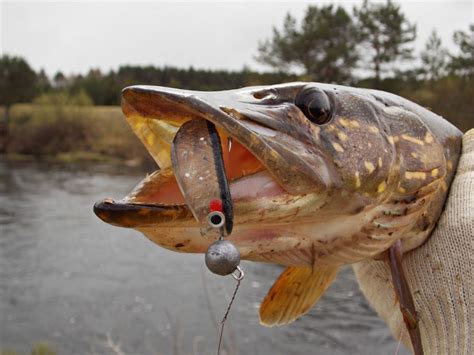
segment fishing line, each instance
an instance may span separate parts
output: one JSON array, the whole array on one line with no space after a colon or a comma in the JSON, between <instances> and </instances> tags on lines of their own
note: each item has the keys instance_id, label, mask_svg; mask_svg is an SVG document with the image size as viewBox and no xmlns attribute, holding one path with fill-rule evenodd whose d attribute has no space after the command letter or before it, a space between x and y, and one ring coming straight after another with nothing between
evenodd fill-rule
<instances>
[{"instance_id":1,"label":"fishing line","mask_svg":"<svg viewBox=\"0 0 474 355\"><path fill-rule=\"evenodd\" d=\"M221 348L225 323L237 294L240 284L244 277L244 272L240 266L240 253L233 243L224 239L223 226L225 223L225 215L218 210L219 204L211 200L211 211L208 216L208 223L214 228L219 228L221 231L221 236L217 241L211 244L206 253L205 258L206 265L211 272L223 276L231 274L236 281L236 285L233 293L221 323L217 352L217 355L220 355ZM218 224L217 222L213 217L219 217L220 219ZM216 210L212 209L212 205L217 206Z\"/></svg>"},{"instance_id":2,"label":"fishing line","mask_svg":"<svg viewBox=\"0 0 474 355\"><path fill-rule=\"evenodd\" d=\"M401 344L403 337L405 329L405 327L402 327L400 333L400 338L399 340L396 348L395 353L394 355L398 355L399 353Z\"/></svg>"},{"instance_id":3,"label":"fishing line","mask_svg":"<svg viewBox=\"0 0 474 355\"><path fill-rule=\"evenodd\" d=\"M236 281L236 286L233 294L223 318L221 321L221 326L218 345L217 355L220 355L221 346L222 342L223 335L225 323L227 319L229 313L236 296L238 290L241 282L245 275L242 269L238 266L236 267L240 274L237 276L233 273L232 272L232 276Z\"/></svg>"}]
</instances>

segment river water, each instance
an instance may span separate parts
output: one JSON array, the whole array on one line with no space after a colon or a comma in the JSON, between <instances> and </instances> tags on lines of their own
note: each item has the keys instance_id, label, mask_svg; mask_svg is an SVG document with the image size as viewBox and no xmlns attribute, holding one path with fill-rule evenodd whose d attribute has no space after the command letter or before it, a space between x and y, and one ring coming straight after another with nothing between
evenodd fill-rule
<instances>
[{"instance_id":1,"label":"river water","mask_svg":"<svg viewBox=\"0 0 474 355\"><path fill-rule=\"evenodd\" d=\"M20 353L29 353L35 343L46 342L59 354L215 354L217 342L216 322L220 322L235 284L231 277L224 278L210 274L205 268L202 255L178 254L158 247L136 231L114 227L101 222L92 212L93 202L104 197L122 197L142 178L142 174L109 166L64 166L41 163L25 163L0 161L0 349L12 349ZM395 354L397 347L386 326L369 307L359 291L351 269L346 267L321 300L308 315L288 326L279 328L265 328L258 324L258 305L282 269L273 265L242 262L246 274L225 327L224 354ZM409 354L403 348L398 354Z\"/></svg>"}]
</instances>

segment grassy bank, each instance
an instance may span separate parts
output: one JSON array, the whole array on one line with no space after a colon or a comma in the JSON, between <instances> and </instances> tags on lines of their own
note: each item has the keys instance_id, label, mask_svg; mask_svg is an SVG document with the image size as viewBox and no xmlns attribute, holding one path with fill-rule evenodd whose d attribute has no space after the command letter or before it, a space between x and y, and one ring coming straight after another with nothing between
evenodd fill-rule
<instances>
[{"instance_id":1,"label":"grassy bank","mask_svg":"<svg viewBox=\"0 0 474 355\"><path fill-rule=\"evenodd\" d=\"M17 104L12 106L10 113L9 132L6 141L4 152L9 158L22 159L32 157L42 159L51 159L66 162L89 161L111 162L116 161L126 161L132 164L141 164L150 160L147 152L129 127L122 114L120 107L102 106L48 105L30 104ZM3 117L4 108L0 108L0 117Z\"/></svg>"}]
</instances>

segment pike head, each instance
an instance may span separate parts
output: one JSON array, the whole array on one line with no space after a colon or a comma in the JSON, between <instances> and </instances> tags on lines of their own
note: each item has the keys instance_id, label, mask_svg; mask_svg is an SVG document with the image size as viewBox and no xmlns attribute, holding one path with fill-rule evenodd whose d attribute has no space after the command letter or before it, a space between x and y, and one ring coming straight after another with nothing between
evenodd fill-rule
<instances>
[{"instance_id":1,"label":"pike head","mask_svg":"<svg viewBox=\"0 0 474 355\"><path fill-rule=\"evenodd\" d=\"M134 86L124 89L122 95L122 109L129 123L158 165L160 169L146 177L131 193L121 200L106 199L95 204L95 212L102 220L114 225L137 229L158 245L178 252L204 253L212 241L200 236L199 226L187 206L174 177L170 153L173 139L180 126L188 120L198 118L210 121L216 126L221 138L225 169L234 205L234 229L229 238L239 249L243 259L278 263L290 266L341 265L377 256L399 239L405 239L404 249L413 249L427 238L438 219L459 154L460 132L440 117L400 97L381 92L314 83L291 83L272 86L252 87L220 92L198 92L151 86Z\"/></svg>"}]
</instances>

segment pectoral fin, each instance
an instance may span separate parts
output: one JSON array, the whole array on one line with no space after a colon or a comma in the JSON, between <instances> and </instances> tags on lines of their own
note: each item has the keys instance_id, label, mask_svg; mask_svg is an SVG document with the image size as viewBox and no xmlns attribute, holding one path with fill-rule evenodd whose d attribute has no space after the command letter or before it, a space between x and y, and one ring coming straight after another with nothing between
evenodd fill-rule
<instances>
[{"instance_id":1,"label":"pectoral fin","mask_svg":"<svg viewBox=\"0 0 474 355\"><path fill-rule=\"evenodd\" d=\"M260 321L262 325L269 326L282 325L290 323L309 311L331 284L337 275L338 267L328 266L323 266L314 269L310 267L289 267L283 272L272 286L260 307Z\"/></svg>"}]
</instances>

